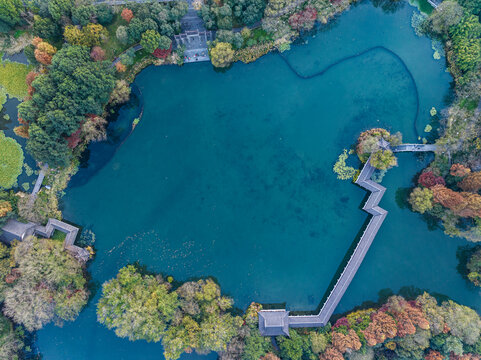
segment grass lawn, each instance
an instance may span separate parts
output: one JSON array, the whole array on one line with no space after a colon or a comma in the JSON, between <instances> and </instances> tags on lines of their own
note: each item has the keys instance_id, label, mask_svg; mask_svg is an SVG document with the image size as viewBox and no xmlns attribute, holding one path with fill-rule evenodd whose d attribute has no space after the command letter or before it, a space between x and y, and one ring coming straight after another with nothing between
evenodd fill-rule
<instances>
[{"instance_id":1,"label":"grass lawn","mask_svg":"<svg viewBox=\"0 0 481 360\"><path fill-rule=\"evenodd\" d=\"M114 15L113 22L109 25L106 28L109 34L109 38L107 42L103 46L106 52L107 59L113 60L117 55L126 50L129 46L119 42L116 36L116 31L119 25L128 25L121 17L119 13Z\"/></svg>"},{"instance_id":2,"label":"grass lawn","mask_svg":"<svg viewBox=\"0 0 481 360\"><path fill-rule=\"evenodd\" d=\"M65 240L66 234L58 230L54 230L54 234L53 232L51 239L54 240L63 242Z\"/></svg>"}]
</instances>

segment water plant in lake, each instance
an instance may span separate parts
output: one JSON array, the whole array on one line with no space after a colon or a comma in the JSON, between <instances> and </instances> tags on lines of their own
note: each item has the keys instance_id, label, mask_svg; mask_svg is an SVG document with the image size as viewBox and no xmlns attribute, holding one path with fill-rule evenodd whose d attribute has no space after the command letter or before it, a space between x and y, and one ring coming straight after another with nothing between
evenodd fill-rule
<instances>
[{"instance_id":1,"label":"water plant in lake","mask_svg":"<svg viewBox=\"0 0 481 360\"><path fill-rule=\"evenodd\" d=\"M16 140L12 138L6 137L3 131L0 131L0 188L8 189L14 186L18 177L22 172L22 168L24 157L23 150Z\"/></svg>"}]
</instances>

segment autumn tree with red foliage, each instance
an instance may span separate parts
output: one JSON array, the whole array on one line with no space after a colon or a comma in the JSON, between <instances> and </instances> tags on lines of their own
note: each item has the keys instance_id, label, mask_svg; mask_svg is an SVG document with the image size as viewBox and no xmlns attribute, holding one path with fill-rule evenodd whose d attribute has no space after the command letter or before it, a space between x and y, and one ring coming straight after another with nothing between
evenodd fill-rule
<instances>
[{"instance_id":1,"label":"autumn tree with red foliage","mask_svg":"<svg viewBox=\"0 0 481 360\"><path fill-rule=\"evenodd\" d=\"M317 10L312 7L308 7L304 9L304 10L294 14L289 17L289 24L293 29L298 30L308 30L312 29L317 18Z\"/></svg>"},{"instance_id":2,"label":"autumn tree with red foliage","mask_svg":"<svg viewBox=\"0 0 481 360\"><path fill-rule=\"evenodd\" d=\"M33 71L32 71L28 73L26 77L26 83L28 86L28 90L27 90L29 95L32 96L35 90L31 85L32 83L39 74Z\"/></svg>"},{"instance_id":3,"label":"autumn tree with red foliage","mask_svg":"<svg viewBox=\"0 0 481 360\"><path fill-rule=\"evenodd\" d=\"M153 53L154 56L160 59L164 59L171 54L172 49L172 45L171 44L170 48L166 49L157 48Z\"/></svg>"},{"instance_id":4,"label":"autumn tree with red foliage","mask_svg":"<svg viewBox=\"0 0 481 360\"><path fill-rule=\"evenodd\" d=\"M134 16L132 10L128 9L129 8L124 8L121 13L121 17L128 23L130 23L130 22Z\"/></svg>"},{"instance_id":5,"label":"autumn tree with red foliage","mask_svg":"<svg viewBox=\"0 0 481 360\"><path fill-rule=\"evenodd\" d=\"M101 61L105 59L105 51L99 46L94 46L91 51L90 53L90 57L95 61Z\"/></svg>"},{"instance_id":6,"label":"autumn tree with red foliage","mask_svg":"<svg viewBox=\"0 0 481 360\"><path fill-rule=\"evenodd\" d=\"M465 166L461 164L456 163L452 165L450 169L450 173L452 176L459 177L464 177L470 174L471 172L470 168L466 167Z\"/></svg>"},{"instance_id":7,"label":"autumn tree with red foliage","mask_svg":"<svg viewBox=\"0 0 481 360\"><path fill-rule=\"evenodd\" d=\"M439 184L441 185L445 185L445 181L443 177L434 175L433 171L428 171L423 173L419 176L418 183L423 186L429 188Z\"/></svg>"}]
</instances>

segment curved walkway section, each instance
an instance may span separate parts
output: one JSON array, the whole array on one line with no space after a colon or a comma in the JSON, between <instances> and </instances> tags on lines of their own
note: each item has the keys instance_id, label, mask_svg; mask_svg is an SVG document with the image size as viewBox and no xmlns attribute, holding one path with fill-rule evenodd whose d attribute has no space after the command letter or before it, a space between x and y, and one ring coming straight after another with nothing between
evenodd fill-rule
<instances>
[{"instance_id":1,"label":"curved walkway section","mask_svg":"<svg viewBox=\"0 0 481 360\"><path fill-rule=\"evenodd\" d=\"M371 164L371 157L365 164L355 183L370 192L369 197L363 207L363 210L367 212L372 216L361 237L346 266L342 272L320 311L317 315L310 315L290 316L288 311L283 309L271 310L261 310L259 313L259 328L261 335L266 336L289 335L289 327L297 328L306 327L320 327L326 325L358 270L376 235L388 213L386 210L379 207L379 203L384 195L386 188L370 179L376 169ZM434 151L437 145L424 144L404 144L390 148L394 152L413 152Z\"/></svg>"}]
</instances>

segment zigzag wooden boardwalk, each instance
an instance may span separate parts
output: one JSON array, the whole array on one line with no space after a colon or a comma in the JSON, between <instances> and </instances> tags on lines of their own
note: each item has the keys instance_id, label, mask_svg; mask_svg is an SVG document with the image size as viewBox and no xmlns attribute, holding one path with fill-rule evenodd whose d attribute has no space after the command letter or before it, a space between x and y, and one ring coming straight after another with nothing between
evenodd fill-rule
<instances>
[{"instance_id":1,"label":"zigzag wooden boardwalk","mask_svg":"<svg viewBox=\"0 0 481 360\"><path fill-rule=\"evenodd\" d=\"M284 309L274 310L263 310L259 312L259 329L262 335L266 336L289 335L289 327L297 328L304 327L321 327L326 325L358 270L374 239L388 213L386 210L379 207L379 203L384 195L386 188L370 179L375 170L371 163L369 158L355 182L356 184L370 192L369 197L362 209L367 212L372 216L348 262L337 281L320 311L317 315L308 315L290 316L288 311ZM424 144L404 144L390 148L393 152L413 152L434 151L437 145Z\"/></svg>"}]
</instances>

